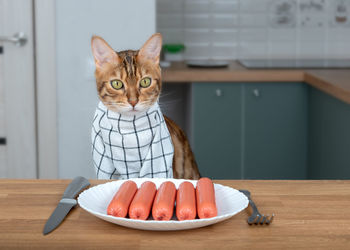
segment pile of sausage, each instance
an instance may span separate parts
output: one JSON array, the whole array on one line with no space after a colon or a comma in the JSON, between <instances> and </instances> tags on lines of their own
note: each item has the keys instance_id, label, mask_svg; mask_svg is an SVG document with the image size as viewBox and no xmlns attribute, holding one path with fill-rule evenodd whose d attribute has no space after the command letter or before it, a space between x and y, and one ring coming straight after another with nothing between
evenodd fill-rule
<instances>
[{"instance_id":1,"label":"pile of sausage","mask_svg":"<svg viewBox=\"0 0 350 250\"><path fill-rule=\"evenodd\" d=\"M215 200L215 192L213 182L208 178L201 178L197 183L196 189L191 182L186 181L182 182L177 191L174 182L167 181L162 183L158 190L153 182L145 181L138 190L136 183L132 181L127 181L122 184L110 203L107 209L107 214L118 217L126 217L128 214L131 219L147 220L152 210L152 216L155 220L164 221L172 219L176 200L176 216L178 220L192 220L198 217L201 219L204 218L209 218L217 216L217 210Z\"/></svg>"}]
</instances>

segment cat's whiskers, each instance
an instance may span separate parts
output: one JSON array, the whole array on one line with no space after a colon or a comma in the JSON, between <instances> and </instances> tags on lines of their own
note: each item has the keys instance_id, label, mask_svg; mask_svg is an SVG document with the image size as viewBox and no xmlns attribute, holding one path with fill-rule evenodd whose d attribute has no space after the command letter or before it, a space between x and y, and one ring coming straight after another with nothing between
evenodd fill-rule
<instances>
[{"instance_id":1,"label":"cat's whiskers","mask_svg":"<svg viewBox=\"0 0 350 250\"><path fill-rule=\"evenodd\" d=\"M106 101L103 103L110 105L121 105L122 106L126 104L123 102L106 102Z\"/></svg>"},{"instance_id":2,"label":"cat's whiskers","mask_svg":"<svg viewBox=\"0 0 350 250\"><path fill-rule=\"evenodd\" d=\"M155 103L153 99L151 100L147 100L139 103L140 106L145 108L149 108L150 107Z\"/></svg>"},{"instance_id":3,"label":"cat's whiskers","mask_svg":"<svg viewBox=\"0 0 350 250\"><path fill-rule=\"evenodd\" d=\"M173 100L161 101L159 103L160 106L163 106L167 104L171 104L180 103L181 101L181 99L177 99Z\"/></svg>"},{"instance_id":4,"label":"cat's whiskers","mask_svg":"<svg viewBox=\"0 0 350 250\"><path fill-rule=\"evenodd\" d=\"M168 101L161 101L160 100L159 105L161 109L162 110L167 111L175 109L174 108L174 106L179 105L180 102L181 104L181 100L179 98L178 100Z\"/></svg>"},{"instance_id":5,"label":"cat's whiskers","mask_svg":"<svg viewBox=\"0 0 350 250\"><path fill-rule=\"evenodd\" d=\"M160 95L160 99L162 99L164 97L170 96L175 94L175 92L173 91L169 92L164 94L165 93L161 93Z\"/></svg>"}]
</instances>

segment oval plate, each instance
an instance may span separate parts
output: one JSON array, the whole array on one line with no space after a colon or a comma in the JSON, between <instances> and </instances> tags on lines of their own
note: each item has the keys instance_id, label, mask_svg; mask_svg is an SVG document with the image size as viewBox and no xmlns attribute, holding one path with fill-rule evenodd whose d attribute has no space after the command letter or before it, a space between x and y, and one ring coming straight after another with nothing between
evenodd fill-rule
<instances>
[{"instance_id":1,"label":"oval plate","mask_svg":"<svg viewBox=\"0 0 350 250\"><path fill-rule=\"evenodd\" d=\"M114 217L106 213L108 205L123 182L128 180L120 180L98 185L90 188L81 193L78 198L78 202L81 208L95 216L109 222L131 228L145 230L167 231L174 230L181 230L197 228L217 223L230 218L244 209L248 206L248 200L246 196L237 190L230 187L214 183L216 198L216 203L218 211L218 216L212 218L178 221L175 216L169 221L156 221L151 218L147 220L137 220L126 218ZM174 183L177 188L184 181L189 181L196 187L197 181L192 180L176 179L136 178L134 179L129 179L136 183L139 188L144 181L151 181L155 183L158 188L165 181L170 181Z\"/></svg>"}]
</instances>

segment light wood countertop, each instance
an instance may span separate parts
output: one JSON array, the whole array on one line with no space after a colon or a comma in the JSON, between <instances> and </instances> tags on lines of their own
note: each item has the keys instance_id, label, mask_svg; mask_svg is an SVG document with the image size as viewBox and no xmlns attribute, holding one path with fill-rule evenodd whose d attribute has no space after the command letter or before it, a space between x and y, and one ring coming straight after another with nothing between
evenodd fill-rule
<instances>
[{"instance_id":1,"label":"light wood countertop","mask_svg":"<svg viewBox=\"0 0 350 250\"><path fill-rule=\"evenodd\" d=\"M135 230L109 223L91 215L79 207L74 208L58 228L46 236L42 235L44 224L56 206L70 180L14 180L0 179L0 249L110 249L166 249L347 249L350 245L350 215L348 211L350 204L350 181L279 181L223 180L214 182L240 189L247 189L251 191L253 199L262 213L270 214L275 212L274 222L268 226L249 226L246 221L249 214L249 208L223 222L202 228L180 231L166 231L160 232ZM106 182L93 180L92 185Z\"/></svg>"},{"instance_id":2,"label":"light wood countertop","mask_svg":"<svg viewBox=\"0 0 350 250\"><path fill-rule=\"evenodd\" d=\"M185 63L181 62L172 63L171 67L169 68L162 69L162 78L163 82L181 83L200 82L304 82L337 98L349 104L350 104L350 70L344 69L319 69L315 70L303 69L252 69L247 69L235 61L232 61L228 68L208 69L193 68L187 67Z\"/></svg>"}]
</instances>

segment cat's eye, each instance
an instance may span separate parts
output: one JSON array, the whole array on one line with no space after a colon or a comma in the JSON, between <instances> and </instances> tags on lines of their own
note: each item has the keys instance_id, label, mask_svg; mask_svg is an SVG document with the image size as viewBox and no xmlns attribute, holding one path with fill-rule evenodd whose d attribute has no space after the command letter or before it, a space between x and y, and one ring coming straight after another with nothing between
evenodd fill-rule
<instances>
[{"instance_id":1,"label":"cat's eye","mask_svg":"<svg viewBox=\"0 0 350 250\"><path fill-rule=\"evenodd\" d=\"M152 78L146 77L142 79L141 78L140 85L141 87L146 88L150 86L151 84L151 79Z\"/></svg>"},{"instance_id":2,"label":"cat's eye","mask_svg":"<svg viewBox=\"0 0 350 250\"><path fill-rule=\"evenodd\" d=\"M111 80L110 83L113 88L117 90L121 89L123 86L123 82L120 80Z\"/></svg>"}]
</instances>

